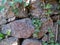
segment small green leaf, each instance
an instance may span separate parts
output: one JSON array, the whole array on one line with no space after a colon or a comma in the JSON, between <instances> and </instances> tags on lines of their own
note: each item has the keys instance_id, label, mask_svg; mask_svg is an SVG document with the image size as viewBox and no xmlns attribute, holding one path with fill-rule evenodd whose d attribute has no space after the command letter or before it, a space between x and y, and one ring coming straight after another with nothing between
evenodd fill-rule
<instances>
[{"instance_id":1,"label":"small green leaf","mask_svg":"<svg viewBox=\"0 0 60 45\"><path fill-rule=\"evenodd\" d=\"M9 36L11 34L11 30L9 28L6 34Z\"/></svg>"},{"instance_id":2,"label":"small green leaf","mask_svg":"<svg viewBox=\"0 0 60 45\"><path fill-rule=\"evenodd\" d=\"M10 6L14 6L15 5L13 1L12 3L10 0L9 4Z\"/></svg>"},{"instance_id":3,"label":"small green leaf","mask_svg":"<svg viewBox=\"0 0 60 45\"><path fill-rule=\"evenodd\" d=\"M48 34L50 35L50 38L54 37L54 34L52 33Z\"/></svg>"},{"instance_id":4,"label":"small green leaf","mask_svg":"<svg viewBox=\"0 0 60 45\"><path fill-rule=\"evenodd\" d=\"M55 43L55 45L59 45L59 43Z\"/></svg>"},{"instance_id":5,"label":"small green leaf","mask_svg":"<svg viewBox=\"0 0 60 45\"><path fill-rule=\"evenodd\" d=\"M23 0L18 0L19 3L22 3Z\"/></svg>"},{"instance_id":6,"label":"small green leaf","mask_svg":"<svg viewBox=\"0 0 60 45\"><path fill-rule=\"evenodd\" d=\"M54 43L54 40L52 39L48 40L51 42L49 43Z\"/></svg>"},{"instance_id":7,"label":"small green leaf","mask_svg":"<svg viewBox=\"0 0 60 45\"><path fill-rule=\"evenodd\" d=\"M16 3L17 2L22 3L23 0L12 0Z\"/></svg>"},{"instance_id":8,"label":"small green leaf","mask_svg":"<svg viewBox=\"0 0 60 45\"><path fill-rule=\"evenodd\" d=\"M60 0L59 0L59 4L60 2Z\"/></svg>"},{"instance_id":9,"label":"small green leaf","mask_svg":"<svg viewBox=\"0 0 60 45\"><path fill-rule=\"evenodd\" d=\"M43 41L43 45L48 45L48 43L44 42Z\"/></svg>"},{"instance_id":10,"label":"small green leaf","mask_svg":"<svg viewBox=\"0 0 60 45\"><path fill-rule=\"evenodd\" d=\"M0 6L0 13L5 7L4 6Z\"/></svg>"},{"instance_id":11,"label":"small green leaf","mask_svg":"<svg viewBox=\"0 0 60 45\"><path fill-rule=\"evenodd\" d=\"M33 36L35 38L39 37L38 36L38 35L34 33Z\"/></svg>"},{"instance_id":12,"label":"small green leaf","mask_svg":"<svg viewBox=\"0 0 60 45\"><path fill-rule=\"evenodd\" d=\"M60 25L60 20L59 21L58 19L57 24Z\"/></svg>"},{"instance_id":13,"label":"small green leaf","mask_svg":"<svg viewBox=\"0 0 60 45\"><path fill-rule=\"evenodd\" d=\"M45 5L45 9L49 9L52 8L52 5L48 3L48 4Z\"/></svg>"},{"instance_id":14,"label":"small green leaf","mask_svg":"<svg viewBox=\"0 0 60 45\"><path fill-rule=\"evenodd\" d=\"M28 6L30 4L25 2L24 3L24 7Z\"/></svg>"},{"instance_id":15,"label":"small green leaf","mask_svg":"<svg viewBox=\"0 0 60 45\"><path fill-rule=\"evenodd\" d=\"M4 5L7 1L8 0L2 0L2 4Z\"/></svg>"},{"instance_id":16,"label":"small green leaf","mask_svg":"<svg viewBox=\"0 0 60 45\"><path fill-rule=\"evenodd\" d=\"M49 15L53 13L51 12L53 11L49 10L48 11L44 13L47 15Z\"/></svg>"},{"instance_id":17,"label":"small green leaf","mask_svg":"<svg viewBox=\"0 0 60 45\"><path fill-rule=\"evenodd\" d=\"M40 30L36 30L33 32L40 32Z\"/></svg>"},{"instance_id":18,"label":"small green leaf","mask_svg":"<svg viewBox=\"0 0 60 45\"><path fill-rule=\"evenodd\" d=\"M5 37L4 34L0 33L0 40L4 38Z\"/></svg>"},{"instance_id":19,"label":"small green leaf","mask_svg":"<svg viewBox=\"0 0 60 45\"><path fill-rule=\"evenodd\" d=\"M54 43L50 43L50 45L56 45Z\"/></svg>"},{"instance_id":20,"label":"small green leaf","mask_svg":"<svg viewBox=\"0 0 60 45\"><path fill-rule=\"evenodd\" d=\"M52 32L50 27L49 29L48 27L48 31L49 33Z\"/></svg>"},{"instance_id":21,"label":"small green leaf","mask_svg":"<svg viewBox=\"0 0 60 45\"><path fill-rule=\"evenodd\" d=\"M15 15L18 15L19 11L18 8L14 8L16 9L12 8L12 12L13 11Z\"/></svg>"}]
</instances>

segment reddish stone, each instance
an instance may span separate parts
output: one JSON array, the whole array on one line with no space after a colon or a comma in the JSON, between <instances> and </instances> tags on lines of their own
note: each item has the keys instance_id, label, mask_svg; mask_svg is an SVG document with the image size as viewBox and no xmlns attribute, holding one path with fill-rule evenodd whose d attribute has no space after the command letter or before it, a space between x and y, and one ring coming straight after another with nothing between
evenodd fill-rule
<instances>
[{"instance_id":1,"label":"reddish stone","mask_svg":"<svg viewBox=\"0 0 60 45\"><path fill-rule=\"evenodd\" d=\"M53 21L50 19L45 22L43 22L42 27L40 29L39 36L38 34L39 38L40 38L44 36L48 31L48 28L51 28L52 30L53 26Z\"/></svg>"},{"instance_id":2,"label":"reddish stone","mask_svg":"<svg viewBox=\"0 0 60 45\"><path fill-rule=\"evenodd\" d=\"M32 24L30 19L28 18L25 19L17 20L13 22L11 22L11 23L4 26L3 25L2 32L2 33L7 34L5 33L9 30L11 30L11 36L13 36L19 38L26 38L30 37L33 33L34 32L34 28Z\"/></svg>"}]
</instances>

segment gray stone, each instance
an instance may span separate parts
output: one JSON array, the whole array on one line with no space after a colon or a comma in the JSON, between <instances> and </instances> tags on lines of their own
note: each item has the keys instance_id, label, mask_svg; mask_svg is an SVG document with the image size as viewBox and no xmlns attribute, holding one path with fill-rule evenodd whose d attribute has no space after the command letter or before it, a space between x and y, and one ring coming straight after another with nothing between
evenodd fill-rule
<instances>
[{"instance_id":1,"label":"gray stone","mask_svg":"<svg viewBox=\"0 0 60 45\"><path fill-rule=\"evenodd\" d=\"M31 15L38 18L41 17L44 12L41 7L40 5L41 1L39 0L33 0L35 1L31 0L31 3L32 9L30 9L30 13L33 14Z\"/></svg>"},{"instance_id":2,"label":"gray stone","mask_svg":"<svg viewBox=\"0 0 60 45\"><path fill-rule=\"evenodd\" d=\"M10 38L5 39L1 41L0 40L0 45L18 45L18 39L14 37L10 37Z\"/></svg>"},{"instance_id":3,"label":"gray stone","mask_svg":"<svg viewBox=\"0 0 60 45\"><path fill-rule=\"evenodd\" d=\"M9 22L16 20L15 19L15 17L11 17L13 18L10 18L6 21Z\"/></svg>"},{"instance_id":4,"label":"gray stone","mask_svg":"<svg viewBox=\"0 0 60 45\"><path fill-rule=\"evenodd\" d=\"M23 5L19 5L20 6L19 9L18 8L19 11L17 15L15 14L15 15L17 18L25 18L28 17L27 10L26 8L25 9ZM18 4L17 4L18 5Z\"/></svg>"},{"instance_id":5,"label":"gray stone","mask_svg":"<svg viewBox=\"0 0 60 45\"><path fill-rule=\"evenodd\" d=\"M23 45L42 45L40 41L33 39L25 39L22 44Z\"/></svg>"},{"instance_id":6,"label":"gray stone","mask_svg":"<svg viewBox=\"0 0 60 45\"><path fill-rule=\"evenodd\" d=\"M47 40L48 42L48 37L49 36L45 35L44 36L42 39L42 41L46 42Z\"/></svg>"},{"instance_id":7,"label":"gray stone","mask_svg":"<svg viewBox=\"0 0 60 45\"><path fill-rule=\"evenodd\" d=\"M9 9L5 16L7 17L7 19L11 18L15 16L10 7Z\"/></svg>"},{"instance_id":8,"label":"gray stone","mask_svg":"<svg viewBox=\"0 0 60 45\"><path fill-rule=\"evenodd\" d=\"M32 9L31 7L30 12L32 15L33 16L39 18L43 17L47 14L45 12L48 10L50 9L45 9L44 9L43 5L44 7L44 3L43 2L45 1L41 0L31 0L31 5ZM44 2L48 2L46 3L48 4L49 3L51 5L53 6L50 8L51 11L52 9L52 11L51 15L56 14L58 14L60 11L58 9L57 11L58 4L56 0L48 0Z\"/></svg>"},{"instance_id":9,"label":"gray stone","mask_svg":"<svg viewBox=\"0 0 60 45\"><path fill-rule=\"evenodd\" d=\"M30 19L28 18L25 19L17 20L8 24L4 26L2 26L2 31L1 32L5 34L7 34L5 33L9 30L11 30L11 36L13 36L19 38L26 38L30 37L33 33L34 32L34 28Z\"/></svg>"},{"instance_id":10,"label":"gray stone","mask_svg":"<svg viewBox=\"0 0 60 45\"><path fill-rule=\"evenodd\" d=\"M53 28L53 29L52 33L53 31L55 41L59 40L58 39L58 34L59 36L58 29L58 25L55 21Z\"/></svg>"},{"instance_id":11,"label":"gray stone","mask_svg":"<svg viewBox=\"0 0 60 45\"><path fill-rule=\"evenodd\" d=\"M0 25L7 23L7 21L6 18L7 20L6 14L9 9L9 7L7 3L5 3L5 7L2 12L1 10L0 13Z\"/></svg>"},{"instance_id":12,"label":"gray stone","mask_svg":"<svg viewBox=\"0 0 60 45\"><path fill-rule=\"evenodd\" d=\"M49 19L45 22L43 22L41 29L41 31L48 32L48 28L51 28L52 30L53 26L53 22L51 18Z\"/></svg>"},{"instance_id":13,"label":"gray stone","mask_svg":"<svg viewBox=\"0 0 60 45\"><path fill-rule=\"evenodd\" d=\"M53 21L50 19L44 22L43 23L40 29L40 31L38 35L39 38L43 37L48 31L48 27L49 28L53 29Z\"/></svg>"},{"instance_id":14,"label":"gray stone","mask_svg":"<svg viewBox=\"0 0 60 45\"><path fill-rule=\"evenodd\" d=\"M28 16L27 11L27 10L23 8L21 9L20 10L19 15L15 15L17 16L15 17L24 18Z\"/></svg>"},{"instance_id":15,"label":"gray stone","mask_svg":"<svg viewBox=\"0 0 60 45\"><path fill-rule=\"evenodd\" d=\"M9 22L16 20L15 19L15 15L12 11L10 7L9 9L5 15L8 23Z\"/></svg>"},{"instance_id":16,"label":"gray stone","mask_svg":"<svg viewBox=\"0 0 60 45\"><path fill-rule=\"evenodd\" d=\"M7 21L4 16L5 15L0 15L0 25L5 24Z\"/></svg>"}]
</instances>

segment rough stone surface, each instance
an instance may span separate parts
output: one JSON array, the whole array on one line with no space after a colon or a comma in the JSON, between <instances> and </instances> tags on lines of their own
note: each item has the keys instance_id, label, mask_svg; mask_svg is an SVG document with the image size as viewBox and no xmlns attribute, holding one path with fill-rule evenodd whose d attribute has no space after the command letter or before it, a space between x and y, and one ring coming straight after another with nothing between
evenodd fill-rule
<instances>
[{"instance_id":1,"label":"rough stone surface","mask_svg":"<svg viewBox=\"0 0 60 45\"><path fill-rule=\"evenodd\" d=\"M55 22L58 20L59 16L60 15L53 15L55 16L51 16L52 20Z\"/></svg>"},{"instance_id":2,"label":"rough stone surface","mask_svg":"<svg viewBox=\"0 0 60 45\"><path fill-rule=\"evenodd\" d=\"M41 28L41 31L47 32L49 27L50 28L52 29L53 25L53 23L52 19L48 19L45 23L44 21Z\"/></svg>"},{"instance_id":3,"label":"rough stone surface","mask_svg":"<svg viewBox=\"0 0 60 45\"><path fill-rule=\"evenodd\" d=\"M3 15L0 15L0 25L5 24L7 21Z\"/></svg>"},{"instance_id":4,"label":"rough stone surface","mask_svg":"<svg viewBox=\"0 0 60 45\"><path fill-rule=\"evenodd\" d=\"M7 3L6 2L4 10L0 12L0 25L5 24L7 22L6 19L7 18L5 14L6 14L9 9L9 7Z\"/></svg>"},{"instance_id":5,"label":"rough stone surface","mask_svg":"<svg viewBox=\"0 0 60 45\"><path fill-rule=\"evenodd\" d=\"M6 25L2 27L2 33L7 34L5 33L9 30L11 30L11 35L18 38L27 38L31 36L34 31L34 28L32 24L30 19L28 18L25 19L17 20Z\"/></svg>"},{"instance_id":6,"label":"rough stone surface","mask_svg":"<svg viewBox=\"0 0 60 45\"><path fill-rule=\"evenodd\" d=\"M40 41L31 39L27 39L23 41L22 45L42 45Z\"/></svg>"},{"instance_id":7,"label":"rough stone surface","mask_svg":"<svg viewBox=\"0 0 60 45\"><path fill-rule=\"evenodd\" d=\"M59 14L60 11L57 9L59 5L57 1L58 0L48 0L46 1L52 5L51 11L52 9L52 14L51 15L55 14Z\"/></svg>"},{"instance_id":8,"label":"rough stone surface","mask_svg":"<svg viewBox=\"0 0 60 45\"><path fill-rule=\"evenodd\" d=\"M11 8L9 8L9 9L5 16L6 16L7 21L9 22L15 20L15 16L13 12L12 13Z\"/></svg>"},{"instance_id":9,"label":"rough stone surface","mask_svg":"<svg viewBox=\"0 0 60 45\"><path fill-rule=\"evenodd\" d=\"M42 38L45 34L45 32L44 31L40 31L38 34L38 38Z\"/></svg>"},{"instance_id":10,"label":"rough stone surface","mask_svg":"<svg viewBox=\"0 0 60 45\"><path fill-rule=\"evenodd\" d=\"M44 7L42 7L44 0L31 0L32 9L30 9L30 14L31 12L32 16L39 18L44 17L46 15L45 12L50 9L44 10ZM57 10L58 4L56 0L49 0L47 1L45 0L45 3L49 4L48 3L52 5L51 9L49 10L53 10L52 11L51 15L56 14L60 13L59 12L59 10Z\"/></svg>"},{"instance_id":11,"label":"rough stone surface","mask_svg":"<svg viewBox=\"0 0 60 45\"><path fill-rule=\"evenodd\" d=\"M18 45L18 39L14 37L10 37L10 38L5 39L1 41L0 40L0 45Z\"/></svg>"},{"instance_id":12,"label":"rough stone surface","mask_svg":"<svg viewBox=\"0 0 60 45\"><path fill-rule=\"evenodd\" d=\"M58 38L58 23L57 25L55 21L53 29L53 33L55 37L54 38L56 42Z\"/></svg>"},{"instance_id":13,"label":"rough stone surface","mask_svg":"<svg viewBox=\"0 0 60 45\"><path fill-rule=\"evenodd\" d=\"M30 37L33 33L34 32L34 28L32 24L30 19L26 18L26 19L19 20L12 22L11 23L4 26L3 25L2 31L5 35L7 31L7 30L11 30L11 32L12 30L11 35L19 38L26 38ZM45 20L45 24L44 22L41 28L40 29L40 33L39 31L38 37L41 38L45 35L44 34L48 32L48 28L52 28L53 27L53 23L51 19L46 21ZM17 34L17 32L18 32L18 33Z\"/></svg>"},{"instance_id":14,"label":"rough stone surface","mask_svg":"<svg viewBox=\"0 0 60 45\"><path fill-rule=\"evenodd\" d=\"M50 19L44 22L43 23L40 29L39 35L38 33L39 38L43 37L45 33L46 34L48 32L48 28L51 28L52 30L53 26L53 21Z\"/></svg>"},{"instance_id":15,"label":"rough stone surface","mask_svg":"<svg viewBox=\"0 0 60 45\"><path fill-rule=\"evenodd\" d=\"M0 0L0 7L1 5L2 0Z\"/></svg>"},{"instance_id":16,"label":"rough stone surface","mask_svg":"<svg viewBox=\"0 0 60 45\"><path fill-rule=\"evenodd\" d=\"M47 35L43 35L45 36L42 38L42 41L45 41L43 42L48 41L48 36Z\"/></svg>"},{"instance_id":17,"label":"rough stone surface","mask_svg":"<svg viewBox=\"0 0 60 45\"><path fill-rule=\"evenodd\" d=\"M9 22L14 21L16 17L11 17L13 18L10 18L6 21Z\"/></svg>"},{"instance_id":18,"label":"rough stone surface","mask_svg":"<svg viewBox=\"0 0 60 45\"><path fill-rule=\"evenodd\" d=\"M14 15L18 18L24 18L28 17L27 10L21 6L20 5L20 9L18 15Z\"/></svg>"},{"instance_id":19,"label":"rough stone surface","mask_svg":"<svg viewBox=\"0 0 60 45\"><path fill-rule=\"evenodd\" d=\"M57 40L60 44L60 26L59 24L58 33L58 38Z\"/></svg>"},{"instance_id":20,"label":"rough stone surface","mask_svg":"<svg viewBox=\"0 0 60 45\"><path fill-rule=\"evenodd\" d=\"M44 11L42 9L40 5L41 1L39 0L33 0L35 1L31 0L32 9L30 9L30 13L33 14L31 15L38 18L42 16L43 14L44 16Z\"/></svg>"}]
</instances>

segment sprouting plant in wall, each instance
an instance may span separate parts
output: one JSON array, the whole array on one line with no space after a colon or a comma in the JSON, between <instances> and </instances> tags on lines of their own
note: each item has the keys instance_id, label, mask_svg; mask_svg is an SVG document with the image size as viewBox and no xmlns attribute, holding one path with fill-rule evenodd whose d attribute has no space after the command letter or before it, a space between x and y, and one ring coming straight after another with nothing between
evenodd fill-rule
<instances>
[{"instance_id":1,"label":"sprouting plant in wall","mask_svg":"<svg viewBox=\"0 0 60 45\"><path fill-rule=\"evenodd\" d=\"M49 15L53 12L49 9L44 13L49 16L51 16Z\"/></svg>"},{"instance_id":2,"label":"sprouting plant in wall","mask_svg":"<svg viewBox=\"0 0 60 45\"><path fill-rule=\"evenodd\" d=\"M60 25L60 20L59 21L58 19L57 24Z\"/></svg>"},{"instance_id":3,"label":"sprouting plant in wall","mask_svg":"<svg viewBox=\"0 0 60 45\"><path fill-rule=\"evenodd\" d=\"M60 10L60 0L58 1L59 5L57 7L58 10Z\"/></svg>"},{"instance_id":4,"label":"sprouting plant in wall","mask_svg":"<svg viewBox=\"0 0 60 45\"><path fill-rule=\"evenodd\" d=\"M6 31L7 36L10 36L11 32L11 30L9 28L7 32Z\"/></svg>"},{"instance_id":5,"label":"sprouting plant in wall","mask_svg":"<svg viewBox=\"0 0 60 45\"><path fill-rule=\"evenodd\" d=\"M48 42L44 42L41 44L46 45L60 45L60 44L55 41L54 39L54 35L51 29L52 28L48 28L49 36L50 40Z\"/></svg>"},{"instance_id":6,"label":"sprouting plant in wall","mask_svg":"<svg viewBox=\"0 0 60 45\"><path fill-rule=\"evenodd\" d=\"M5 37L6 36L2 33L0 33L0 40L4 39Z\"/></svg>"},{"instance_id":7,"label":"sprouting plant in wall","mask_svg":"<svg viewBox=\"0 0 60 45\"><path fill-rule=\"evenodd\" d=\"M36 18L32 18L32 24L34 25L35 29L33 36L34 38L38 38L38 33L40 32L40 28L42 24L41 20Z\"/></svg>"},{"instance_id":8,"label":"sprouting plant in wall","mask_svg":"<svg viewBox=\"0 0 60 45\"><path fill-rule=\"evenodd\" d=\"M51 11L52 5L48 3L49 4L45 4L44 9L46 9L45 14L48 15L49 18L50 14L52 14L52 9Z\"/></svg>"},{"instance_id":9,"label":"sprouting plant in wall","mask_svg":"<svg viewBox=\"0 0 60 45\"><path fill-rule=\"evenodd\" d=\"M56 8L59 10L60 10L60 5Z\"/></svg>"},{"instance_id":10,"label":"sprouting plant in wall","mask_svg":"<svg viewBox=\"0 0 60 45\"><path fill-rule=\"evenodd\" d=\"M7 34L4 34L0 32L0 40L1 40L5 38L6 38L11 35L11 30L9 28L6 33Z\"/></svg>"},{"instance_id":11,"label":"sprouting plant in wall","mask_svg":"<svg viewBox=\"0 0 60 45\"><path fill-rule=\"evenodd\" d=\"M46 14L48 18L52 13L53 13L51 9L52 7L53 6L49 3L42 2L44 3L40 6L45 10L45 16Z\"/></svg>"},{"instance_id":12,"label":"sprouting plant in wall","mask_svg":"<svg viewBox=\"0 0 60 45\"><path fill-rule=\"evenodd\" d=\"M60 0L59 0L59 4L60 2Z\"/></svg>"},{"instance_id":13,"label":"sprouting plant in wall","mask_svg":"<svg viewBox=\"0 0 60 45\"><path fill-rule=\"evenodd\" d=\"M5 8L5 3L8 1L6 0L1 0L0 5L1 3L0 8L0 13L1 11L2 13Z\"/></svg>"},{"instance_id":14,"label":"sprouting plant in wall","mask_svg":"<svg viewBox=\"0 0 60 45\"><path fill-rule=\"evenodd\" d=\"M0 6L0 12L2 13L4 11L5 7L4 6Z\"/></svg>"},{"instance_id":15,"label":"sprouting plant in wall","mask_svg":"<svg viewBox=\"0 0 60 45\"><path fill-rule=\"evenodd\" d=\"M23 4L24 8L29 5L30 0L2 0L1 2L0 9L0 13L4 8L5 10L5 3L9 2L8 3L8 5L13 9L11 10L15 13L14 14L18 15L19 11L19 8L15 6L18 4L16 3Z\"/></svg>"},{"instance_id":16,"label":"sprouting plant in wall","mask_svg":"<svg viewBox=\"0 0 60 45\"><path fill-rule=\"evenodd\" d=\"M53 6L52 5L48 3L49 4L45 4L44 9L49 9Z\"/></svg>"}]
</instances>

